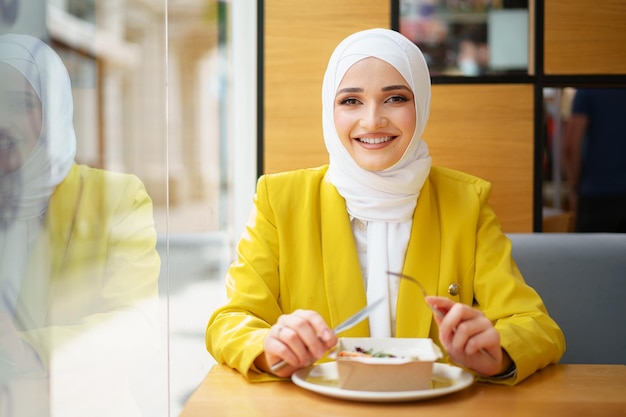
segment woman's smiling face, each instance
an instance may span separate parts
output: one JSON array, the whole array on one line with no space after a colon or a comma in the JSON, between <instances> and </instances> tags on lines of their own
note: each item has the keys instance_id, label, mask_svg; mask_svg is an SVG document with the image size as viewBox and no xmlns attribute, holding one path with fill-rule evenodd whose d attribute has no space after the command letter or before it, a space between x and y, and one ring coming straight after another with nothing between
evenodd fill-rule
<instances>
[{"instance_id":1,"label":"woman's smiling face","mask_svg":"<svg viewBox=\"0 0 626 417\"><path fill-rule=\"evenodd\" d=\"M410 143L416 128L416 110L413 93L403 76L391 65L382 60L371 57L359 61L348 69L337 89L334 105L334 122L337 133L343 145L355 161L361 168L372 171L379 171L389 168L399 161Z\"/></svg>"}]
</instances>

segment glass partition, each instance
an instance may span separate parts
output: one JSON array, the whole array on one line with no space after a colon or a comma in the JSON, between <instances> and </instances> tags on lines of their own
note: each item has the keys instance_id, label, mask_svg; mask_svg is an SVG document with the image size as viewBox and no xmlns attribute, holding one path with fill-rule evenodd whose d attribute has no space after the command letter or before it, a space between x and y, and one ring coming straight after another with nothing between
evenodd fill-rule
<instances>
[{"instance_id":1,"label":"glass partition","mask_svg":"<svg viewBox=\"0 0 626 417\"><path fill-rule=\"evenodd\" d=\"M176 416L213 361L204 346L204 332L208 317L223 298L222 277L231 256L231 185L228 116L229 67L228 2L212 0L190 2L170 0L0 0L0 291L0 416Z\"/></svg>"}]
</instances>

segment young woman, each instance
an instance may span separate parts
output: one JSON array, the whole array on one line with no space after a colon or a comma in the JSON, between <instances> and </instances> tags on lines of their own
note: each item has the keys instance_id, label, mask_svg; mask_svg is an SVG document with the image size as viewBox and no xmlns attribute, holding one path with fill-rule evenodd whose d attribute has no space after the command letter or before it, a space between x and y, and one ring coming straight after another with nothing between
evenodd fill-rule
<instances>
[{"instance_id":1,"label":"young woman","mask_svg":"<svg viewBox=\"0 0 626 417\"><path fill-rule=\"evenodd\" d=\"M264 176L259 180L252 214L238 248L238 257L229 269L226 281L229 302L214 312L207 327L207 348L218 361L236 368L252 381L287 376L321 358L338 340L331 329L365 305L383 296L385 302L364 322L341 335L348 337L431 337L447 352L445 359L467 369L487 380L515 384L546 365L557 362L564 351L564 336L556 323L549 317L538 294L524 282L511 256L511 243L503 233L497 217L489 205L490 184L478 178L442 167L432 167L427 145L421 138L429 115L430 79L425 61L417 46L394 30L374 29L355 33L341 42L331 56L323 82L323 134L330 158L328 166ZM419 287L410 281L393 278L387 271L401 272L417 279L432 296L425 299ZM434 317L426 302L447 314L444 319ZM270 366L282 360L288 364L272 375Z\"/></svg>"}]
</instances>

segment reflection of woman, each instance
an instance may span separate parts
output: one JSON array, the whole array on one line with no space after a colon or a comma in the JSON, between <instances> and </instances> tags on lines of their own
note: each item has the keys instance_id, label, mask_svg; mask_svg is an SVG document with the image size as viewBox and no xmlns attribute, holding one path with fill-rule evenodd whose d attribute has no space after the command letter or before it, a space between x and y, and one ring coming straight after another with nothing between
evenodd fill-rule
<instances>
[{"instance_id":1,"label":"reflection of woman","mask_svg":"<svg viewBox=\"0 0 626 417\"><path fill-rule=\"evenodd\" d=\"M1 176L0 231L0 402L0 415L135 415L137 408L127 387L131 369L155 348L155 305L160 261L155 248L156 241L151 202L142 184L135 176L98 170L74 163L76 143L72 119L73 112L70 80L63 63L53 50L36 38L23 35L2 35L0 39L0 169Z\"/></svg>"},{"instance_id":2,"label":"reflection of woman","mask_svg":"<svg viewBox=\"0 0 626 417\"><path fill-rule=\"evenodd\" d=\"M214 313L207 328L207 347L217 360L238 369L251 380L273 379L269 366L282 360L289 364L275 374L284 377L322 357L338 341L331 328L365 305L384 295L388 307L376 309L369 319L341 336L431 337L446 350L448 359L489 380L514 384L549 363L557 362L564 350L563 333L547 314L538 294L524 283L511 257L511 246L487 201L491 188L487 182L459 172L432 166L427 146L420 138L429 115L430 83L427 66L418 48L397 32L377 29L357 33L344 40L332 55L324 78L322 98L324 139L331 159L328 166L261 177L259 183L253 212L238 247L238 259L231 265L226 279L229 302ZM425 300L448 314L443 320L433 318L418 287L411 282L390 280L387 271L403 272L418 279L432 296ZM495 361L482 354L481 349L490 354Z\"/></svg>"}]
</instances>

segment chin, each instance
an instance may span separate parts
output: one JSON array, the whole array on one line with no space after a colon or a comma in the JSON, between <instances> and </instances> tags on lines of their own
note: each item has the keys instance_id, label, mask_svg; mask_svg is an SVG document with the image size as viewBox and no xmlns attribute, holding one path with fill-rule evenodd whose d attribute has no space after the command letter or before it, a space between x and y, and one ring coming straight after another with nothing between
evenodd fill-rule
<instances>
[{"instance_id":1,"label":"chin","mask_svg":"<svg viewBox=\"0 0 626 417\"><path fill-rule=\"evenodd\" d=\"M397 162L383 161L360 161L356 160L357 163L362 169L374 172L381 171L385 170L393 166Z\"/></svg>"},{"instance_id":2,"label":"chin","mask_svg":"<svg viewBox=\"0 0 626 417\"><path fill-rule=\"evenodd\" d=\"M367 165L358 165L363 169L372 172L380 172L385 170L390 167L389 166Z\"/></svg>"}]
</instances>

